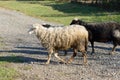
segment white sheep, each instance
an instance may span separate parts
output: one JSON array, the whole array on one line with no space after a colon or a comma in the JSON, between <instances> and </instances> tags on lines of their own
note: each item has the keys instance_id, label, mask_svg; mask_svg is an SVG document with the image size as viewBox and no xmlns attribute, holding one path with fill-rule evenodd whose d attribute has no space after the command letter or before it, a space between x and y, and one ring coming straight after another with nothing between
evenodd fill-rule
<instances>
[{"instance_id":1,"label":"white sheep","mask_svg":"<svg viewBox=\"0 0 120 80\"><path fill-rule=\"evenodd\" d=\"M64 63L68 63L72 62L78 51L78 50L82 52L84 59L84 63L87 63L86 54L88 42L88 33L86 29L85 30L84 26L77 25L73 25L62 27L56 27L52 28L54 27L46 28L44 27L40 24L33 24L31 29L29 30L29 34L35 33L36 37L40 40L43 47L47 48L49 54L48 55L48 59L46 63L47 64L51 63L50 62L51 56L53 52L54 54L54 56ZM69 62L67 62L58 56L58 50L66 50L70 48L72 48L74 52L70 59L67 61Z\"/></svg>"}]
</instances>

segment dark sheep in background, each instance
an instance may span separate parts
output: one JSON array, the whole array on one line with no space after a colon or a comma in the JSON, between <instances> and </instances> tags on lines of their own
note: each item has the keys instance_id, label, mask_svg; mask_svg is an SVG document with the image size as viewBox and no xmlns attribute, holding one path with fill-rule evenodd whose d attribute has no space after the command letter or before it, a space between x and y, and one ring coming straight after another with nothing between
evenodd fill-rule
<instances>
[{"instance_id":1,"label":"dark sheep in background","mask_svg":"<svg viewBox=\"0 0 120 80\"><path fill-rule=\"evenodd\" d=\"M110 22L96 23L87 23L83 21L78 19L74 19L70 24L70 25L75 24L77 24L85 26L88 31L89 35L89 40L92 46L92 53L91 54L95 53L94 52L94 42L113 42L113 46L112 51L108 54L114 54L115 48L118 46L116 45L120 45L120 24L116 22Z\"/></svg>"}]
</instances>

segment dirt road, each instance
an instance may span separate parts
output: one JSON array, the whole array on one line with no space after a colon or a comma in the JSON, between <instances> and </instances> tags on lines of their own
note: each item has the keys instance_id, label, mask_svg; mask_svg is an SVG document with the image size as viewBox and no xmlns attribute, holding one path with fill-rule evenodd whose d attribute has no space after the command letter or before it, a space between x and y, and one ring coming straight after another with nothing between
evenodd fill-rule
<instances>
[{"instance_id":1,"label":"dirt road","mask_svg":"<svg viewBox=\"0 0 120 80\"><path fill-rule=\"evenodd\" d=\"M120 46L117 47L116 54L114 55L108 55L109 51L110 51L112 46L111 44L99 43L95 43L95 49L96 53L94 55L90 55L91 50L91 46L88 47L88 64L87 66L83 65L83 58L78 56L75 59L72 64L62 64L58 63L57 59L53 56L50 65L44 65L47 59L47 53L46 49L42 48L38 41L34 35L30 35L26 32L29 30L31 24L36 23L43 23L46 21L42 21L39 19L27 16L21 13L14 11L8 10L1 8L0 9L0 36L5 44L5 46L0 48L0 57L5 58L4 61L10 62L11 66L15 68L15 70L17 70L20 75L21 76L15 77L15 80L119 80L120 78ZM67 56L60 56L67 59L71 56L71 54L72 52L69 52ZM8 60L7 58L12 58L12 60ZM62 53L64 52L60 51L61 54L64 54ZM12 56L14 55L15 57Z\"/></svg>"}]
</instances>

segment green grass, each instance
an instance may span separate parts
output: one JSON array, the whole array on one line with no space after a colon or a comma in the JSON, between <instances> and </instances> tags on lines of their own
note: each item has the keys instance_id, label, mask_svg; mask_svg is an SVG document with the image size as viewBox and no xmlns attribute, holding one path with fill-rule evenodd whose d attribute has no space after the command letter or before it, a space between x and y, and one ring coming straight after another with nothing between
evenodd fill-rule
<instances>
[{"instance_id":1,"label":"green grass","mask_svg":"<svg viewBox=\"0 0 120 80\"><path fill-rule=\"evenodd\" d=\"M18 73L16 69L13 67L12 63L20 63L24 62L24 60L22 56L17 56L13 55L7 56L0 55L0 80L16 80L16 78L20 77L20 73Z\"/></svg>"},{"instance_id":2,"label":"green grass","mask_svg":"<svg viewBox=\"0 0 120 80\"><path fill-rule=\"evenodd\" d=\"M0 53L0 80L14 80L14 78L18 75L16 71L12 68L11 69L10 63L6 62L8 61L5 61L9 59L7 57L6 60L4 59L3 58ZM1 37L0 38L0 48L4 46L5 45L2 40L4 39Z\"/></svg>"},{"instance_id":3,"label":"green grass","mask_svg":"<svg viewBox=\"0 0 120 80\"><path fill-rule=\"evenodd\" d=\"M67 3L58 3L51 1L0 1L0 7L2 7L15 10L25 13L27 15L33 16L47 21L60 23L63 24L68 25L70 23L72 19L76 17L86 21L89 22L96 22L111 21L115 21L120 22L120 13L116 11L117 12L108 12L100 8L90 6L86 5L75 4L69 3L65 2Z\"/></svg>"},{"instance_id":4,"label":"green grass","mask_svg":"<svg viewBox=\"0 0 120 80\"><path fill-rule=\"evenodd\" d=\"M13 68L10 67L10 63L6 62L1 62L0 60L0 80L15 80L15 79L18 75L17 71Z\"/></svg>"}]
</instances>

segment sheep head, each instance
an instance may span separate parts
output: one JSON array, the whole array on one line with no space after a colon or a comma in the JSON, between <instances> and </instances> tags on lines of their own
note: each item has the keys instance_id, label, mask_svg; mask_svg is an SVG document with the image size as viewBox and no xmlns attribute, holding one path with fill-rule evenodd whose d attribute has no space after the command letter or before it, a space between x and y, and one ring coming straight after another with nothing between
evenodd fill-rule
<instances>
[{"instance_id":1,"label":"sheep head","mask_svg":"<svg viewBox=\"0 0 120 80\"><path fill-rule=\"evenodd\" d=\"M70 24L71 26L73 24L84 25L84 22L81 20L77 18L74 18Z\"/></svg>"},{"instance_id":2,"label":"sheep head","mask_svg":"<svg viewBox=\"0 0 120 80\"><path fill-rule=\"evenodd\" d=\"M40 27L42 27L42 25L35 23L37 24L33 24L32 27L33 28L29 28L31 29L27 32L30 34L32 34Z\"/></svg>"},{"instance_id":3,"label":"sheep head","mask_svg":"<svg viewBox=\"0 0 120 80\"><path fill-rule=\"evenodd\" d=\"M47 28L51 27L51 25L46 23L44 23L41 25Z\"/></svg>"}]
</instances>

